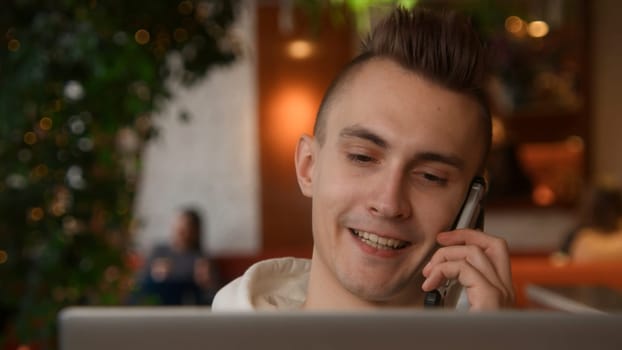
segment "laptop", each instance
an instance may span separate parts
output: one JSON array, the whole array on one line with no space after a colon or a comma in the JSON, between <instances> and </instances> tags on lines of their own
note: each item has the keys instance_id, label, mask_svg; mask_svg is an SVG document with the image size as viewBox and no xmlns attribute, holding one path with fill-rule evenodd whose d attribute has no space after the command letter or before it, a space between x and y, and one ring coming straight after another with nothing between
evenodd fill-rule
<instances>
[{"instance_id":1,"label":"laptop","mask_svg":"<svg viewBox=\"0 0 622 350\"><path fill-rule=\"evenodd\" d=\"M184 349L251 349L266 350L299 349L319 350L334 349L378 350L383 349L576 349L622 349L622 314L605 315L593 314L571 314L539 311L507 311L491 313L474 313L449 311L405 310L390 310L340 313L324 312L289 312L217 313L201 307L71 307L59 313L59 344L61 350L118 350L122 349L145 350Z\"/></svg>"}]
</instances>

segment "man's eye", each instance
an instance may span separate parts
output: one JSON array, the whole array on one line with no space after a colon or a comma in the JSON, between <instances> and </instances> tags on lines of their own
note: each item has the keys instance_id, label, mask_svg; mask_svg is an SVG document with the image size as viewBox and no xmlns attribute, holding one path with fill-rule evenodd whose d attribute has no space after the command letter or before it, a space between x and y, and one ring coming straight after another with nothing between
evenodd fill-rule
<instances>
[{"instance_id":1,"label":"man's eye","mask_svg":"<svg viewBox=\"0 0 622 350\"><path fill-rule=\"evenodd\" d=\"M443 185L447 183L447 179L428 173L424 173L423 176L425 179L431 182L433 182L437 184Z\"/></svg>"},{"instance_id":2,"label":"man's eye","mask_svg":"<svg viewBox=\"0 0 622 350\"><path fill-rule=\"evenodd\" d=\"M360 154L348 154L348 159L349 159L354 162L361 163L365 163L372 162L375 160L371 157L366 155Z\"/></svg>"}]
</instances>

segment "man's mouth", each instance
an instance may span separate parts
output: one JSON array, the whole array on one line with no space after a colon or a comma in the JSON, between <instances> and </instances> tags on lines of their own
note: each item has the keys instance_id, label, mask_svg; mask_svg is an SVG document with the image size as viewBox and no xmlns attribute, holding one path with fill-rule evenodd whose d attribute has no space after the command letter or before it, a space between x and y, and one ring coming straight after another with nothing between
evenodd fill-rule
<instances>
[{"instance_id":1,"label":"man's mouth","mask_svg":"<svg viewBox=\"0 0 622 350\"><path fill-rule=\"evenodd\" d=\"M351 233L356 236L359 240L368 245L372 247L377 249L392 250L397 250L402 249L410 245L410 242L400 240L391 238L382 237L376 234L364 231L350 229Z\"/></svg>"}]
</instances>

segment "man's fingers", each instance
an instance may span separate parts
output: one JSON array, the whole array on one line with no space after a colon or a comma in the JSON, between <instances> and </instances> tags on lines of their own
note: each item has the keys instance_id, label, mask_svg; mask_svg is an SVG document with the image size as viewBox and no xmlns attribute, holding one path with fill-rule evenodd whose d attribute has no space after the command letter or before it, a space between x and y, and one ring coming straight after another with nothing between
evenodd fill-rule
<instances>
[{"instance_id":1,"label":"man's fingers","mask_svg":"<svg viewBox=\"0 0 622 350\"><path fill-rule=\"evenodd\" d=\"M464 229L447 232L444 232L437 235L437 239L438 243L444 246L465 245L473 245L479 247L489 259L497 274L505 286L511 288L512 284L511 269L510 265L509 250L506 241L500 238L475 230Z\"/></svg>"},{"instance_id":2,"label":"man's fingers","mask_svg":"<svg viewBox=\"0 0 622 350\"><path fill-rule=\"evenodd\" d=\"M436 265L448 261L453 261L464 260L476 269L493 285L498 289L502 290L506 289L496 270L493 266L489 259L479 247L474 245L468 246L454 246L444 247L437 250L426 267L422 271L424 276L428 276L430 270Z\"/></svg>"},{"instance_id":3,"label":"man's fingers","mask_svg":"<svg viewBox=\"0 0 622 350\"><path fill-rule=\"evenodd\" d=\"M429 275L422 285L423 291L430 291L440 287L448 280L456 279L465 289L472 310L493 310L511 304L506 290L495 288L483 274L464 260L457 261L449 261L434 265L429 271Z\"/></svg>"},{"instance_id":4,"label":"man's fingers","mask_svg":"<svg viewBox=\"0 0 622 350\"><path fill-rule=\"evenodd\" d=\"M423 275L428 278L423 285L424 290L439 288L448 279L457 279L466 289L471 305L488 306L495 304L506 306L513 304L514 296L508 247L504 240L479 231L464 229L437 234L437 242L445 247L438 249L432 257L429 263L423 270ZM495 302L483 298L495 298Z\"/></svg>"}]
</instances>

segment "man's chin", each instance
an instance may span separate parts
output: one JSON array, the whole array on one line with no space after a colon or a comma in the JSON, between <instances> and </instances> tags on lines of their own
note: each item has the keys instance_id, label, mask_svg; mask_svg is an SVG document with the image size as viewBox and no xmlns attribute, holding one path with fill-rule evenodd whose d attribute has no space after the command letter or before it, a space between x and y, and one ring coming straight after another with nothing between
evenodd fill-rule
<instances>
[{"instance_id":1,"label":"man's chin","mask_svg":"<svg viewBox=\"0 0 622 350\"><path fill-rule=\"evenodd\" d=\"M373 303L391 304L392 303L409 303L407 295L410 290L412 290L412 301L414 302L416 298L416 293L414 292L418 289L412 287L412 281L408 280L404 281L393 281L366 279L362 279L358 281L351 281L342 279L341 282L344 287L353 295L362 301ZM361 281L366 281L363 283L359 282Z\"/></svg>"}]
</instances>

